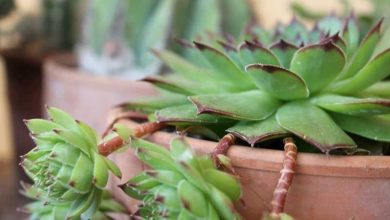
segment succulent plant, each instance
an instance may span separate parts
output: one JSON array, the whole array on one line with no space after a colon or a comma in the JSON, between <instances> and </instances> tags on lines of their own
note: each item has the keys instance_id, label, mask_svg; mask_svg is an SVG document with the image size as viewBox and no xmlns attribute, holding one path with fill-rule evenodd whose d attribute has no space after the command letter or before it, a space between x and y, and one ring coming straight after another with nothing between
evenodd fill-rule
<instances>
[{"instance_id":1,"label":"succulent plant","mask_svg":"<svg viewBox=\"0 0 390 220\"><path fill-rule=\"evenodd\" d=\"M385 115L390 113L390 100L373 96L361 98L357 94L376 84L390 74L390 49L378 43L381 39L381 19L359 43L354 19L347 18L342 32L333 29L334 23L325 21L323 29L328 28L330 35L326 34L322 36L317 34L313 41L305 40L305 36L310 40L314 32L303 31L301 25L291 24L280 32L281 40L268 46L264 38L248 40L237 47L230 42L214 43L213 46L198 42L191 46L194 54L190 60L184 59L168 51L155 52L174 73L163 76L149 77L144 80L174 94L166 93L156 100L141 100L129 103L124 108L156 113L150 118L158 122L182 126L202 125L214 131L224 130L237 136L252 145L265 140L294 134L324 152L328 152L337 148L354 149L357 145L347 132L377 141L390 142L390 120ZM293 39L300 35L304 44L290 43L283 38Z\"/></svg>"},{"instance_id":2,"label":"succulent plant","mask_svg":"<svg viewBox=\"0 0 390 220\"><path fill-rule=\"evenodd\" d=\"M33 186L22 182L23 189L21 193L28 198L34 200L34 201L26 205L19 210L26 213L30 214L29 220L39 220L66 219L73 220L82 219L79 217L67 218L68 210L71 210L72 203L70 202L53 205L45 202L45 199L40 192L40 191ZM102 200L96 212L88 214L92 217L87 217L83 219L106 220L111 220L112 218L106 214L113 212L118 213L126 213L125 208L119 203L114 200L111 196L108 191L102 191Z\"/></svg>"},{"instance_id":3,"label":"succulent plant","mask_svg":"<svg viewBox=\"0 0 390 220\"><path fill-rule=\"evenodd\" d=\"M121 176L120 170L115 164L102 155L98 154L97 143L99 139L94 130L82 122L74 120L71 116L59 109L55 108L48 108L48 113L52 120L34 119L26 120L26 124L37 146L22 157L21 165L24 169L26 173L34 182L33 187L39 192L41 200L53 206L63 206L70 207L67 213L68 218L76 218L83 215L86 218L96 211L102 199L103 190L107 183L110 169L117 177Z\"/></svg>"},{"instance_id":4,"label":"succulent plant","mask_svg":"<svg viewBox=\"0 0 390 220\"><path fill-rule=\"evenodd\" d=\"M152 169L142 172L131 179L121 187L127 194L133 198L143 201L136 215L144 219L240 219L239 214L234 210L233 201L238 200L241 196L241 187L239 181L235 176L222 171L217 170L212 160L208 155L202 156L198 156L194 154L186 141L181 137L172 139L169 150L141 139L133 138L131 142L131 146L136 149L136 155L146 164Z\"/></svg>"}]
</instances>

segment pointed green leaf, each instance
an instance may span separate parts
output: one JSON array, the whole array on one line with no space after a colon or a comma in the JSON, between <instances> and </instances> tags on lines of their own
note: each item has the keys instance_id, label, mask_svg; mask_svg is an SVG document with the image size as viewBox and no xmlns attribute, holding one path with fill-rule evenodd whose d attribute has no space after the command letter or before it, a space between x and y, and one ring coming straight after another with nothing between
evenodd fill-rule
<instances>
[{"instance_id":1,"label":"pointed green leaf","mask_svg":"<svg viewBox=\"0 0 390 220\"><path fill-rule=\"evenodd\" d=\"M82 132L86 137L92 146L93 145L97 145L97 141L99 140L99 136L95 130L85 123L81 121L77 121Z\"/></svg>"},{"instance_id":2,"label":"pointed green leaf","mask_svg":"<svg viewBox=\"0 0 390 220\"><path fill-rule=\"evenodd\" d=\"M353 116L338 114L333 114L331 115L335 122L343 129L351 133L353 133L373 140L378 141L390 142L390 119L382 116Z\"/></svg>"},{"instance_id":3,"label":"pointed green leaf","mask_svg":"<svg viewBox=\"0 0 390 220\"><path fill-rule=\"evenodd\" d=\"M318 21L318 28L324 33L326 33L330 35L333 35L340 31L342 28L343 22L340 18L335 15L331 14L331 15L325 17Z\"/></svg>"},{"instance_id":4,"label":"pointed green leaf","mask_svg":"<svg viewBox=\"0 0 390 220\"><path fill-rule=\"evenodd\" d=\"M122 175L121 171L117 165L109 159L107 157L103 157L108 168L115 176L121 179Z\"/></svg>"},{"instance_id":5,"label":"pointed green leaf","mask_svg":"<svg viewBox=\"0 0 390 220\"><path fill-rule=\"evenodd\" d=\"M198 189L186 180L183 180L179 183L178 188L178 194L183 208L194 215L201 218L204 218L208 216L208 203L203 193Z\"/></svg>"},{"instance_id":6,"label":"pointed green leaf","mask_svg":"<svg viewBox=\"0 0 390 220\"><path fill-rule=\"evenodd\" d=\"M80 154L80 150L78 148L72 147L67 144L60 142L58 143L56 143L51 152L50 155L51 158L69 166L74 166L76 163L78 159Z\"/></svg>"},{"instance_id":7,"label":"pointed green leaf","mask_svg":"<svg viewBox=\"0 0 390 220\"><path fill-rule=\"evenodd\" d=\"M347 44L347 52L349 58L356 50L359 44L359 28L358 26L356 17L352 15L347 18L346 21L342 34L343 39L345 39Z\"/></svg>"},{"instance_id":8,"label":"pointed green leaf","mask_svg":"<svg viewBox=\"0 0 390 220\"><path fill-rule=\"evenodd\" d=\"M83 154L80 154L79 158L74 167L69 184L69 185L77 191L82 193L86 193L90 191L92 187L93 173L93 162Z\"/></svg>"},{"instance_id":9,"label":"pointed green leaf","mask_svg":"<svg viewBox=\"0 0 390 220\"><path fill-rule=\"evenodd\" d=\"M79 128L77 123L72 116L62 110L58 108L52 107L48 107L47 110L50 117L53 121L54 122L64 127L64 128L71 129L77 131L78 131Z\"/></svg>"},{"instance_id":10,"label":"pointed green leaf","mask_svg":"<svg viewBox=\"0 0 390 220\"><path fill-rule=\"evenodd\" d=\"M211 184L222 192L226 195L232 200L236 200L240 199L242 192L241 186L237 178L232 175L222 171L220 171L216 169L212 169L204 171L204 176L206 181Z\"/></svg>"},{"instance_id":11,"label":"pointed green leaf","mask_svg":"<svg viewBox=\"0 0 390 220\"><path fill-rule=\"evenodd\" d=\"M344 114L353 115L370 115L383 114L390 113L390 99L368 98L359 98L351 97L336 95L321 95L311 99L311 102L327 110Z\"/></svg>"},{"instance_id":12,"label":"pointed green leaf","mask_svg":"<svg viewBox=\"0 0 390 220\"><path fill-rule=\"evenodd\" d=\"M252 146L258 142L287 135L289 132L280 126L277 122L274 114L266 119L261 121L243 121L232 127L227 130L228 132L233 134L239 137L247 142Z\"/></svg>"},{"instance_id":13,"label":"pointed green leaf","mask_svg":"<svg viewBox=\"0 0 390 220\"><path fill-rule=\"evenodd\" d=\"M174 106L162 109L156 112L157 121L159 122L174 123L180 123L201 124L205 124L203 123L209 124L230 123L230 120L218 116L212 115L199 115L198 116L197 111L195 106L191 104L185 104L187 105Z\"/></svg>"},{"instance_id":14,"label":"pointed green leaf","mask_svg":"<svg viewBox=\"0 0 390 220\"><path fill-rule=\"evenodd\" d=\"M360 94L364 97L379 97L390 98L390 81L379 81L361 92Z\"/></svg>"},{"instance_id":15,"label":"pointed green leaf","mask_svg":"<svg viewBox=\"0 0 390 220\"><path fill-rule=\"evenodd\" d=\"M295 53L298 49L298 47L283 40L280 40L279 42L275 44L270 47L271 50L276 56L279 60L281 64L284 68L289 69L291 61Z\"/></svg>"},{"instance_id":16,"label":"pointed green leaf","mask_svg":"<svg viewBox=\"0 0 390 220\"><path fill-rule=\"evenodd\" d=\"M203 44L195 42L196 46L205 58L209 63L215 72L216 71L221 75L221 79L229 80L236 85L237 91L247 90L254 87L253 83L252 83L247 75L241 70L225 55L221 52L213 48Z\"/></svg>"},{"instance_id":17,"label":"pointed green leaf","mask_svg":"<svg viewBox=\"0 0 390 220\"><path fill-rule=\"evenodd\" d=\"M132 110L139 111L147 113L151 113L156 111L156 110L171 106L183 104L188 103L188 100L186 96L180 94L162 91L161 91L158 95L154 96L143 97L138 99L132 100L128 102L122 104L119 106L123 108L126 110Z\"/></svg>"},{"instance_id":18,"label":"pointed green leaf","mask_svg":"<svg viewBox=\"0 0 390 220\"><path fill-rule=\"evenodd\" d=\"M239 69L244 69L245 64L242 61L239 55L238 51L235 46L230 44L223 41L218 41L219 44L222 45L223 48L226 55L236 64Z\"/></svg>"},{"instance_id":19,"label":"pointed green leaf","mask_svg":"<svg viewBox=\"0 0 390 220\"><path fill-rule=\"evenodd\" d=\"M103 156L97 153L94 153L94 158L93 177L93 182L98 188L103 189L107 184L109 175L108 170L107 163L106 165L104 158L103 160Z\"/></svg>"},{"instance_id":20,"label":"pointed green leaf","mask_svg":"<svg viewBox=\"0 0 390 220\"><path fill-rule=\"evenodd\" d=\"M77 133L70 130L55 130L55 134L56 133L58 138L59 138L63 141L81 150L85 155L89 155L92 149L96 149L96 144L95 146L91 146L89 142L82 136Z\"/></svg>"},{"instance_id":21,"label":"pointed green leaf","mask_svg":"<svg viewBox=\"0 0 390 220\"><path fill-rule=\"evenodd\" d=\"M264 92L260 91L253 90L251 91L233 94L211 95L205 95L193 96L189 98L196 106L199 114L214 114L228 117L233 119L242 120L261 120L266 118L272 114L277 108L281 104L279 100L273 98L268 94Z\"/></svg>"},{"instance_id":22,"label":"pointed green leaf","mask_svg":"<svg viewBox=\"0 0 390 220\"><path fill-rule=\"evenodd\" d=\"M307 85L310 91L310 93L314 93L320 90L334 80L338 75L343 68L345 63L345 57L343 52L330 41L326 43L312 45L299 49L292 59L290 69L297 74L303 78Z\"/></svg>"},{"instance_id":23,"label":"pointed green leaf","mask_svg":"<svg viewBox=\"0 0 390 220\"><path fill-rule=\"evenodd\" d=\"M331 91L343 94L352 94L365 89L388 76L390 73L390 49L388 49L383 52L374 58L367 64L352 78L341 81L330 88Z\"/></svg>"},{"instance_id":24,"label":"pointed green leaf","mask_svg":"<svg viewBox=\"0 0 390 220\"><path fill-rule=\"evenodd\" d=\"M338 46L345 54L347 50L347 46L344 40L340 37L339 33L336 33L336 34L327 38L326 38L322 41L319 43L326 43L330 41L337 46Z\"/></svg>"},{"instance_id":25,"label":"pointed green leaf","mask_svg":"<svg viewBox=\"0 0 390 220\"><path fill-rule=\"evenodd\" d=\"M241 60L245 65L257 63L274 65L279 66L280 64L278 58L268 49L264 47L263 48L260 44L249 42L251 41L245 41L239 48L239 53Z\"/></svg>"},{"instance_id":26,"label":"pointed green leaf","mask_svg":"<svg viewBox=\"0 0 390 220\"><path fill-rule=\"evenodd\" d=\"M241 219L239 215L235 209L233 204L229 198L223 193L218 189L211 185L210 186L211 189L210 194L210 201L213 206L218 213L222 220L223 219L230 220L234 220Z\"/></svg>"},{"instance_id":27,"label":"pointed green leaf","mask_svg":"<svg viewBox=\"0 0 390 220\"><path fill-rule=\"evenodd\" d=\"M294 17L293 18L289 24L284 28L281 38L294 43L297 45L301 44L302 42L306 43L308 40L307 31L305 26Z\"/></svg>"},{"instance_id":28,"label":"pointed green leaf","mask_svg":"<svg viewBox=\"0 0 390 220\"><path fill-rule=\"evenodd\" d=\"M263 89L271 95L283 100L289 100L303 98L307 98L309 95L309 91L304 81L301 77L294 73L290 71L280 67L270 65L255 64L247 66L246 70L255 82L258 87Z\"/></svg>"},{"instance_id":29,"label":"pointed green leaf","mask_svg":"<svg viewBox=\"0 0 390 220\"><path fill-rule=\"evenodd\" d=\"M380 30L383 19L381 19L374 27L365 37L361 43L361 44L343 72L341 76L340 75L341 79L347 79L352 77L358 73L360 69L364 67L372 56L373 53L376 47L376 46L380 39Z\"/></svg>"},{"instance_id":30,"label":"pointed green leaf","mask_svg":"<svg viewBox=\"0 0 390 220\"><path fill-rule=\"evenodd\" d=\"M286 104L279 109L276 114L276 118L279 124L284 128L298 136L304 140L319 148L322 152L328 152L333 149L340 148L353 148L357 146L352 139L333 121L329 115L319 108L306 102L297 101Z\"/></svg>"},{"instance_id":31,"label":"pointed green leaf","mask_svg":"<svg viewBox=\"0 0 390 220\"><path fill-rule=\"evenodd\" d=\"M172 70L179 75L186 79L192 80L195 81L201 81L209 79L215 79L217 73L204 68L199 67L194 65L186 60L175 54L169 51L159 51L161 52L154 51L155 54Z\"/></svg>"},{"instance_id":32,"label":"pointed green leaf","mask_svg":"<svg viewBox=\"0 0 390 220\"><path fill-rule=\"evenodd\" d=\"M55 129L58 129L63 128L62 126L58 124L48 120L40 119L31 119L29 120L25 120L26 125L30 132L30 133L35 134L36 134L53 131L51 130Z\"/></svg>"},{"instance_id":33,"label":"pointed green leaf","mask_svg":"<svg viewBox=\"0 0 390 220\"><path fill-rule=\"evenodd\" d=\"M169 186L176 187L179 182L183 179L184 179L183 175L182 175L178 172L170 170L153 170L151 171L146 171L147 175L151 176L151 177L157 181Z\"/></svg>"}]
</instances>

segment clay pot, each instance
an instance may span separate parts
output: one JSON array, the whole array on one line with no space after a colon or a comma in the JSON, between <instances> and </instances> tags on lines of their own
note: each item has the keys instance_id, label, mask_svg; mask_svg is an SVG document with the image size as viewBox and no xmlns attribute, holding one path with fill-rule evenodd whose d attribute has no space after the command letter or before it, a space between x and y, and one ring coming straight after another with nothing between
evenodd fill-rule
<instances>
[{"instance_id":1,"label":"clay pot","mask_svg":"<svg viewBox=\"0 0 390 220\"><path fill-rule=\"evenodd\" d=\"M382 156L328 156L320 154L301 153L298 154L296 175L287 196L285 212L300 220L323 220L372 219L389 219L390 215L389 203L390 199L390 157ZM242 146L232 146L228 153L240 177L243 188L243 197L246 207L238 202L236 206L240 213L248 220L259 220L264 211L268 211L273 191L279 177L279 172L282 167L283 151L253 148ZM110 156L119 166L123 174L122 180L111 178L111 189L117 199L125 204L130 211L135 211L137 203L126 195L116 186L126 181L146 167L135 157L133 149L129 148L126 152L114 154ZM210 153L217 144L213 142L191 138L185 138L199 155ZM146 139L150 141L167 147L174 134L163 132L157 132ZM127 122L131 127L135 124Z\"/></svg>"},{"instance_id":2,"label":"clay pot","mask_svg":"<svg viewBox=\"0 0 390 220\"><path fill-rule=\"evenodd\" d=\"M44 65L44 104L51 106L58 107L68 112L76 118L81 119L100 132L104 130L105 124L105 117L113 106L138 97L151 96L156 94L155 89L147 83L108 77L98 76L85 72L81 71L78 67L75 57L69 54L62 54L47 59Z\"/></svg>"}]
</instances>

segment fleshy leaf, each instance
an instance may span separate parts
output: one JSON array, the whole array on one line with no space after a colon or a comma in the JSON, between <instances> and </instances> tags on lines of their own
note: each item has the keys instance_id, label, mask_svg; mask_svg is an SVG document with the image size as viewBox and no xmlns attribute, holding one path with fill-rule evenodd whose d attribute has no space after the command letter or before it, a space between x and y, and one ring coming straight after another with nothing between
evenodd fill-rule
<instances>
[{"instance_id":1,"label":"fleshy leaf","mask_svg":"<svg viewBox=\"0 0 390 220\"><path fill-rule=\"evenodd\" d=\"M159 109L165 108L165 107L183 104L188 103L188 100L186 96L175 93L167 92L160 92L160 94L156 96L144 97L127 102L120 105L120 107L121 107L127 110L132 110L139 111L147 113L151 113Z\"/></svg>"},{"instance_id":2,"label":"fleshy leaf","mask_svg":"<svg viewBox=\"0 0 390 220\"><path fill-rule=\"evenodd\" d=\"M331 115L335 122L343 129L351 133L353 133L373 140L378 141L390 142L390 119L383 116L363 116L361 117L357 116L353 116L338 114L335 113Z\"/></svg>"},{"instance_id":3,"label":"fleshy leaf","mask_svg":"<svg viewBox=\"0 0 390 220\"><path fill-rule=\"evenodd\" d=\"M347 45L347 51L348 57L354 53L357 48L359 44L359 30L356 18L355 16L351 15L346 20L345 26L344 26L342 34L343 39L346 41Z\"/></svg>"},{"instance_id":4,"label":"fleshy leaf","mask_svg":"<svg viewBox=\"0 0 390 220\"><path fill-rule=\"evenodd\" d=\"M302 48L296 52L292 60L290 69L302 77L306 83L311 93L317 92L318 91L329 84L333 80L335 79L343 68L345 64L345 57L343 52L336 46L330 41L329 42L321 44L312 45Z\"/></svg>"},{"instance_id":5,"label":"fleshy leaf","mask_svg":"<svg viewBox=\"0 0 390 220\"><path fill-rule=\"evenodd\" d=\"M376 46L380 39L380 28L383 21L383 19L381 19L374 27L365 37L361 43L360 47L359 47L354 55L348 64L347 68L344 70L341 76L341 79L345 79L349 78L353 76L368 62L372 55L374 51Z\"/></svg>"},{"instance_id":6,"label":"fleshy leaf","mask_svg":"<svg viewBox=\"0 0 390 220\"><path fill-rule=\"evenodd\" d=\"M210 124L229 122L230 120L217 116L213 115L198 115L195 106L191 104L185 104L187 105L174 106L162 109L156 112L157 120L157 121L162 122L179 123L177 122L185 123L189 123L194 124L192 123Z\"/></svg>"},{"instance_id":7,"label":"fleshy leaf","mask_svg":"<svg viewBox=\"0 0 390 220\"><path fill-rule=\"evenodd\" d=\"M218 93L230 91L237 91L237 86L221 81L217 82L222 86L215 86L216 82L211 81L206 79L203 83L202 81L202 86L199 86L199 82L198 82L184 78L176 74L170 74L163 76L148 76L142 80L153 84L158 87L175 93L179 93L185 95L199 94L208 93Z\"/></svg>"},{"instance_id":8,"label":"fleshy leaf","mask_svg":"<svg viewBox=\"0 0 390 220\"><path fill-rule=\"evenodd\" d=\"M309 91L304 81L301 77L294 73L290 71L280 67L269 65L254 64L247 66L246 70L255 82L258 87L267 91L271 95L283 100L289 100L303 98L307 98L309 95Z\"/></svg>"},{"instance_id":9,"label":"fleshy leaf","mask_svg":"<svg viewBox=\"0 0 390 220\"><path fill-rule=\"evenodd\" d=\"M383 52L375 57L358 72L353 78L341 81L330 88L331 91L343 94L352 94L365 89L388 76L390 73L390 49L388 49Z\"/></svg>"},{"instance_id":10,"label":"fleshy leaf","mask_svg":"<svg viewBox=\"0 0 390 220\"><path fill-rule=\"evenodd\" d=\"M266 118L272 114L277 108L281 103L277 100L271 97L265 92L253 90L251 91L233 94L209 95L205 95L193 96L189 98L196 106L199 114L203 114L203 113L220 115L239 120L261 120Z\"/></svg>"},{"instance_id":11,"label":"fleshy leaf","mask_svg":"<svg viewBox=\"0 0 390 220\"><path fill-rule=\"evenodd\" d=\"M330 35L334 35L342 29L342 22L340 18L332 14L330 15L325 17L321 19L318 23L318 28L324 33L326 33Z\"/></svg>"},{"instance_id":12,"label":"fleshy leaf","mask_svg":"<svg viewBox=\"0 0 390 220\"><path fill-rule=\"evenodd\" d=\"M322 95L311 99L311 102L327 110L344 114L353 115L370 115L383 114L390 113L390 99L368 98L359 98L343 96L335 95Z\"/></svg>"},{"instance_id":13,"label":"fleshy leaf","mask_svg":"<svg viewBox=\"0 0 390 220\"><path fill-rule=\"evenodd\" d=\"M334 122L328 114L319 108L309 103L301 101L287 103L279 109L276 114L276 118L279 124L284 128L317 147L323 152L328 152L333 149L340 148L353 148L357 146L352 139Z\"/></svg>"},{"instance_id":14,"label":"fleshy leaf","mask_svg":"<svg viewBox=\"0 0 390 220\"><path fill-rule=\"evenodd\" d=\"M377 97L381 97L390 98L390 81L381 81L374 84L361 92L362 93L358 93L364 97L373 97L371 96Z\"/></svg>"},{"instance_id":15,"label":"fleshy leaf","mask_svg":"<svg viewBox=\"0 0 390 220\"><path fill-rule=\"evenodd\" d=\"M252 146L258 142L270 139L287 135L289 132L280 126L275 119L275 115L273 115L262 121L244 121L240 122L236 125L228 129L227 131L244 140Z\"/></svg>"},{"instance_id":16,"label":"fleshy leaf","mask_svg":"<svg viewBox=\"0 0 390 220\"><path fill-rule=\"evenodd\" d=\"M242 61L245 65L250 64L256 63L267 64L275 65L279 66L280 64L278 58L269 50L268 49L263 47L259 44L250 42L251 41L246 41L246 42L242 44L239 48L239 54Z\"/></svg>"},{"instance_id":17,"label":"fleshy leaf","mask_svg":"<svg viewBox=\"0 0 390 220\"><path fill-rule=\"evenodd\" d=\"M169 51L160 51L158 52L154 51L155 54L172 70L179 75L185 78L190 80L201 81L208 79L213 79L218 78L217 73L209 70L209 69L202 68L194 65L186 60L175 54Z\"/></svg>"},{"instance_id":18,"label":"fleshy leaf","mask_svg":"<svg viewBox=\"0 0 390 220\"><path fill-rule=\"evenodd\" d=\"M228 79L236 85L239 90L246 90L254 87L253 83L250 81L249 77L234 64L234 62L221 52L209 46L199 43L195 42L196 47L198 48L205 59L209 61L210 66L222 76L221 79Z\"/></svg>"},{"instance_id":19,"label":"fleshy leaf","mask_svg":"<svg viewBox=\"0 0 390 220\"><path fill-rule=\"evenodd\" d=\"M277 43L273 44L270 48L272 52L276 55L279 60L281 64L284 68L289 69L291 61L295 53L298 49L298 47L283 40L281 40Z\"/></svg>"}]
</instances>

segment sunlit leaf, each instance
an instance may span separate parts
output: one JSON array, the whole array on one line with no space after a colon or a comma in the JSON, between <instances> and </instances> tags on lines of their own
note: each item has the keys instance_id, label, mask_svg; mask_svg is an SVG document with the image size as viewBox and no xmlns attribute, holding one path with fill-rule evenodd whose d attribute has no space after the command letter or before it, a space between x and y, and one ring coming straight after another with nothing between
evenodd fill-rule
<instances>
[{"instance_id":1,"label":"sunlit leaf","mask_svg":"<svg viewBox=\"0 0 390 220\"><path fill-rule=\"evenodd\" d=\"M343 68L345 64L345 57L342 51L336 46L331 42L325 42L327 43L313 45L302 48L296 52L291 62L291 66L290 70L294 72L300 76L304 79L311 93L317 92L329 84L333 80L336 78Z\"/></svg>"},{"instance_id":2,"label":"sunlit leaf","mask_svg":"<svg viewBox=\"0 0 390 220\"><path fill-rule=\"evenodd\" d=\"M277 108L281 103L277 100L271 97L265 92L255 90L246 92L232 94L210 95L205 95L193 96L189 99L196 105L198 113L205 114L203 113L220 115L239 120L261 120L266 118L272 114Z\"/></svg>"},{"instance_id":3,"label":"sunlit leaf","mask_svg":"<svg viewBox=\"0 0 390 220\"><path fill-rule=\"evenodd\" d=\"M336 95L320 95L322 96L315 97L311 99L311 102L327 110L340 113L351 115L370 115L383 114L390 113L390 99L368 98L359 98L351 97Z\"/></svg>"},{"instance_id":4,"label":"sunlit leaf","mask_svg":"<svg viewBox=\"0 0 390 220\"><path fill-rule=\"evenodd\" d=\"M353 148L357 146L352 139L336 124L328 114L319 108L303 101L299 101L295 102L291 102L279 108L276 114L276 118L278 122L282 127L298 136L318 148L323 152L327 152L333 149L340 148Z\"/></svg>"},{"instance_id":5,"label":"sunlit leaf","mask_svg":"<svg viewBox=\"0 0 390 220\"><path fill-rule=\"evenodd\" d=\"M269 65L254 64L247 67L246 69L249 74L253 79L256 84L260 89L264 89L266 91L271 95L283 100L289 100L303 98L307 98L309 95L309 91L304 81L301 77L294 73L290 71L280 67Z\"/></svg>"}]
</instances>

